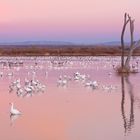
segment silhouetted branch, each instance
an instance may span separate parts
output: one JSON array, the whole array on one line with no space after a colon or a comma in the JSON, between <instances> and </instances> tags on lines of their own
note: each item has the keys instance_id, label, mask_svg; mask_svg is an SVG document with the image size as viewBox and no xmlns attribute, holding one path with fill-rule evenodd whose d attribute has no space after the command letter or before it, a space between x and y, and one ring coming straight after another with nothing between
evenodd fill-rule
<instances>
[{"instance_id":1,"label":"silhouetted branch","mask_svg":"<svg viewBox=\"0 0 140 140\"><path fill-rule=\"evenodd\" d=\"M121 62L121 66L123 70L124 66L124 52L125 48L124 39L124 35L126 27L130 20L130 18L126 18L129 16L127 15L129 14L125 13L124 18L124 23L121 34L121 45L122 49Z\"/></svg>"},{"instance_id":2,"label":"silhouetted branch","mask_svg":"<svg viewBox=\"0 0 140 140\"><path fill-rule=\"evenodd\" d=\"M129 14L125 13L124 18L124 23L121 34L121 46L122 50L121 61L121 67L118 71L122 73L128 73L133 71L133 72L135 71L131 70L130 65L130 61L131 57L133 54L133 52L137 47L138 46L140 45L140 40L137 42L134 41L134 22L135 20L131 18L131 16ZM125 63L124 60L125 49L124 36L125 33L126 27L129 22L130 26L130 44L128 53Z\"/></svg>"},{"instance_id":3,"label":"silhouetted branch","mask_svg":"<svg viewBox=\"0 0 140 140\"><path fill-rule=\"evenodd\" d=\"M121 110L122 116L124 123L124 128L125 134L129 132L131 132L132 127L134 124L134 97L133 90L133 86L130 81L129 82L128 76L126 76L122 75L121 79L122 91L122 95L121 106ZM127 83L128 87L128 92L130 96L130 111L129 116L128 118L126 114L129 114L125 112L125 102L126 104L125 95L125 82Z\"/></svg>"}]
</instances>

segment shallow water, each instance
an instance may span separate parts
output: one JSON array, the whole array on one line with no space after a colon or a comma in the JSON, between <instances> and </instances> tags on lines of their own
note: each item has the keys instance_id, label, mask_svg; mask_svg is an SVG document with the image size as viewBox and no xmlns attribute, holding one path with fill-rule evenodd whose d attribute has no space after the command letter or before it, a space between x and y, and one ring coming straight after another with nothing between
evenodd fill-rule
<instances>
[{"instance_id":1,"label":"shallow water","mask_svg":"<svg viewBox=\"0 0 140 140\"><path fill-rule=\"evenodd\" d=\"M133 74L128 77L117 76L112 67L113 64L117 65L120 61L119 57L45 57L0 57L0 72L2 72L0 79L0 124L1 122L0 129L1 130L0 137L4 140L39 140L93 140L125 140L123 139L132 140L139 140L140 136L139 129L140 131L140 85L139 87L140 79L140 74ZM38 80L40 84L46 88L40 90L34 89L34 92L30 93L26 93L24 89L25 87L25 79L37 81ZM15 88L11 91L9 87L13 81L20 79L21 89L23 89L23 93L19 95ZM10 116L10 102L13 102L15 107L21 111L23 115L18 115ZM78 72L87 77L84 79L74 80L74 73ZM58 81L60 76L67 78L67 82L66 85L58 85ZM98 87L85 86L88 81L97 81ZM9 62L19 62L22 61L23 65L16 65L12 64L9 68ZM139 61L139 57L133 59L133 63Z\"/></svg>"}]
</instances>

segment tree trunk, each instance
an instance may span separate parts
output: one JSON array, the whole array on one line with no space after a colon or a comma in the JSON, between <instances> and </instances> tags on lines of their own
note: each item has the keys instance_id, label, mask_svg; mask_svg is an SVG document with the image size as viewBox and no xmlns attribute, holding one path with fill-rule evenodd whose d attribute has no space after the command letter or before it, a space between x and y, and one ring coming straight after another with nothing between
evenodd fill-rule
<instances>
[{"instance_id":1,"label":"tree trunk","mask_svg":"<svg viewBox=\"0 0 140 140\"><path fill-rule=\"evenodd\" d=\"M127 58L125 62L125 68L129 69L130 71L130 63L131 57L133 53L133 49L130 49L129 53L128 54Z\"/></svg>"},{"instance_id":2,"label":"tree trunk","mask_svg":"<svg viewBox=\"0 0 140 140\"><path fill-rule=\"evenodd\" d=\"M121 47L122 51L120 52L122 52L121 57L121 66L123 70L124 68L124 54L125 48L124 39L124 35L126 27L130 19L128 18L127 20L127 13L125 13L124 18L124 23L123 28L121 34Z\"/></svg>"},{"instance_id":3,"label":"tree trunk","mask_svg":"<svg viewBox=\"0 0 140 140\"><path fill-rule=\"evenodd\" d=\"M128 53L127 58L125 62L125 67L129 72L130 70L130 60L133 53L134 49L135 46L133 45L135 44L134 41L134 36L133 38L134 34L134 19L133 21L129 15L128 15L130 26L130 48Z\"/></svg>"},{"instance_id":4,"label":"tree trunk","mask_svg":"<svg viewBox=\"0 0 140 140\"><path fill-rule=\"evenodd\" d=\"M124 18L124 23L123 28L121 34L121 47L122 51L121 58L121 66L119 70L119 72L123 73L126 72L124 73L128 72L127 73L131 72L130 64L131 56L133 55L133 51L136 50L134 49L140 45L140 40L136 42L134 40L134 20L128 15L130 14L125 13ZM124 61L125 49L124 36L126 28L126 27L129 22L130 26L130 44L128 54L125 62L125 59Z\"/></svg>"}]
</instances>

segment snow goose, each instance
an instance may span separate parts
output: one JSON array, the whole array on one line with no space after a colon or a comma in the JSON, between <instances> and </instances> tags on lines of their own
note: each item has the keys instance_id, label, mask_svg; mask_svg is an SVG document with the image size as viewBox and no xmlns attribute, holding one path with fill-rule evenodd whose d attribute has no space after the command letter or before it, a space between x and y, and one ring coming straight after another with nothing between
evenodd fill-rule
<instances>
[{"instance_id":1,"label":"snow goose","mask_svg":"<svg viewBox=\"0 0 140 140\"><path fill-rule=\"evenodd\" d=\"M10 103L11 106L10 111L11 115L20 115L22 113L20 111L15 108L14 109L14 104L12 103Z\"/></svg>"}]
</instances>

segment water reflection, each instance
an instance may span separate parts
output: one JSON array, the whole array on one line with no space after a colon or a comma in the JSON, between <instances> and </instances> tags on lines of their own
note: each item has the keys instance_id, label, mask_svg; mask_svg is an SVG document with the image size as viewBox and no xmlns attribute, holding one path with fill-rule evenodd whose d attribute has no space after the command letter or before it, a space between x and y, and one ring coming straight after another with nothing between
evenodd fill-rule
<instances>
[{"instance_id":1,"label":"water reflection","mask_svg":"<svg viewBox=\"0 0 140 140\"><path fill-rule=\"evenodd\" d=\"M67 58L64 57L60 59L51 57L25 58L18 58L23 60L23 66L12 65L10 68L9 65L4 66L0 64L0 89L1 93L0 95L1 101L0 108L1 112L0 117L1 121L0 130L4 132L0 134L0 137L13 140L18 139L29 139L38 140L39 137L42 140L50 139L51 140L56 139L67 140L65 139L74 140L92 140L90 139L99 140L103 140L105 136L109 140L120 140L129 139L139 140L139 131L140 127L139 122L140 111L135 107L140 104L139 89L140 73L136 74L139 76L130 75L130 77L122 76L122 90L120 86L120 77L116 76L114 71L112 69L112 64L117 65L120 63L120 59L116 58L101 57ZM22 117L15 115L10 115L4 112L9 109L8 102L16 102L24 114ZM14 61L17 59L9 57L9 59L3 58L4 62ZM121 107L120 109L120 99L122 96ZM131 83L135 84L135 89ZM133 129L135 120L135 129ZM135 91L135 95L133 94L133 90ZM129 133L133 130L133 133Z\"/></svg>"},{"instance_id":2,"label":"water reflection","mask_svg":"<svg viewBox=\"0 0 140 140\"><path fill-rule=\"evenodd\" d=\"M123 74L121 78L122 90L122 95L121 108L122 116L124 124L124 128L125 134L127 134L131 132L132 128L134 125L134 100L133 87L132 83L130 81L129 76L124 75ZM127 111L125 109L125 104L127 104L126 99L126 95L125 88L126 90L125 86L127 86L130 99L130 108L129 113L127 113ZM128 114L128 116L126 115Z\"/></svg>"},{"instance_id":3,"label":"water reflection","mask_svg":"<svg viewBox=\"0 0 140 140\"><path fill-rule=\"evenodd\" d=\"M20 115L16 115L10 114L10 126L13 126L16 120L18 119Z\"/></svg>"}]
</instances>

